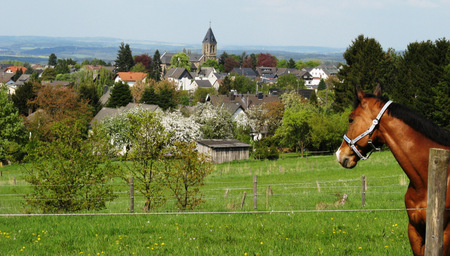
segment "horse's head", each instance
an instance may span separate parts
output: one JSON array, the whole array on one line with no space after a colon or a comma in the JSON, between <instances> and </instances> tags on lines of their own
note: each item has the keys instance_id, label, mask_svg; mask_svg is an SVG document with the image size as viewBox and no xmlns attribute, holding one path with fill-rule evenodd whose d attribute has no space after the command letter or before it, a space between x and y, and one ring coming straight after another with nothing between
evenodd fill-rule
<instances>
[{"instance_id":1,"label":"horse's head","mask_svg":"<svg viewBox=\"0 0 450 256\"><path fill-rule=\"evenodd\" d=\"M381 146L378 136L378 130L377 128L378 122L386 109L389 106L390 102L386 103L384 108L377 96L381 96L381 89L378 85L373 95L366 95L361 89L357 89L357 105L353 111L349 116L349 128L339 149L337 150L336 155L339 162L344 168L352 168L356 166L357 162L361 159L366 160L374 149L378 149L377 147Z\"/></svg>"}]
</instances>

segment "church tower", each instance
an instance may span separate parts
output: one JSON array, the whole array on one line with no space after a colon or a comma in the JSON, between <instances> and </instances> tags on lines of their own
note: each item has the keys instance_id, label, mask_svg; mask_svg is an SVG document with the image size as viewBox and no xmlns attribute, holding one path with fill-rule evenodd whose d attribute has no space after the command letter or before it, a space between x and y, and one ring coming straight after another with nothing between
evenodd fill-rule
<instances>
[{"instance_id":1,"label":"church tower","mask_svg":"<svg viewBox=\"0 0 450 256\"><path fill-rule=\"evenodd\" d=\"M203 40L202 45L202 53L204 57L203 60L205 61L209 59L213 59L216 60L217 58L217 42L210 26Z\"/></svg>"}]
</instances>

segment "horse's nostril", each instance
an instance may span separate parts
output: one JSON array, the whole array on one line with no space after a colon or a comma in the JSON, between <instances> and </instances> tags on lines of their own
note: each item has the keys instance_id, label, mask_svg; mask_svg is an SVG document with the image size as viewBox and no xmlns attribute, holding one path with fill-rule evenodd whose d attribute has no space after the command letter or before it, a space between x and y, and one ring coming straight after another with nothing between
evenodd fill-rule
<instances>
[{"instance_id":1,"label":"horse's nostril","mask_svg":"<svg viewBox=\"0 0 450 256\"><path fill-rule=\"evenodd\" d=\"M348 158L344 158L342 166L343 165L345 167L346 167L349 161L349 159Z\"/></svg>"}]
</instances>

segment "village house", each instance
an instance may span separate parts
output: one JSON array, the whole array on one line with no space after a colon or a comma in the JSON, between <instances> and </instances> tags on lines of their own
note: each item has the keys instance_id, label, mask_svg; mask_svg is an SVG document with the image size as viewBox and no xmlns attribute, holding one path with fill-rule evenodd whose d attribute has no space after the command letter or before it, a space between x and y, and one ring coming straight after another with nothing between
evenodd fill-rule
<instances>
[{"instance_id":1,"label":"village house","mask_svg":"<svg viewBox=\"0 0 450 256\"><path fill-rule=\"evenodd\" d=\"M164 77L164 79L166 79L169 81L173 82L176 86L178 90L184 90L193 91L194 89L192 86L192 80L193 78L191 74L186 68L174 67L167 71L167 72Z\"/></svg>"},{"instance_id":2,"label":"village house","mask_svg":"<svg viewBox=\"0 0 450 256\"><path fill-rule=\"evenodd\" d=\"M26 72L27 68L22 66L9 66L11 67L7 67L5 70L6 73L14 73L14 74L19 70L21 69L24 74Z\"/></svg>"},{"instance_id":3,"label":"village house","mask_svg":"<svg viewBox=\"0 0 450 256\"><path fill-rule=\"evenodd\" d=\"M131 87L137 83L138 82L145 82L147 77L147 73L139 72L119 72L115 75L114 80L115 83L122 81L127 84Z\"/></svg>"},{"instance_id":4,"label":"village house","mask_svg":"<svg viewBox=\"0 0 450 256\"><path fill-rule=\"evenodd\" d=\"M330 76L334 76L337 75L338 71L338 69L333 65L320 65L316 67L311 69L311 71L309 72L313 77L313 81L312 79L311 85L317 87L320 82L321 79L325 80L329 78Z\"/></svg>"}]
</instances>

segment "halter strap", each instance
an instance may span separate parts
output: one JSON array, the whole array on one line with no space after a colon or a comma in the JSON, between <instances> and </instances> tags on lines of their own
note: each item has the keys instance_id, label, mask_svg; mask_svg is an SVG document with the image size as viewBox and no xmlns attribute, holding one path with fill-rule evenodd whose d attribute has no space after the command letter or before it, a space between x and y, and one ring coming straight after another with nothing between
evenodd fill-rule
<instances>
[{"instance_id":1,"label":"halter strap","mask_svg":"<svg viewBox=\"0 0 450 256\"><path fill-rule=\"evenodd\" d=\"M373 131L379 123L380 120L383 115L389 106L389 105L393 102L389 100L382 108L376 117L372 122L372 124L367 131L364 132L352 140L346 135L342 136L347 143L359 157L363 160L367 160L371 154L374 150L379 150L381 149L375 147L370 139L370 135L374 132ZM356 143L360 140L367 135L369 135L369 143L373 148L368 154L367 156L363 156L356 147Z\"/></svg>"}]
</instances>

